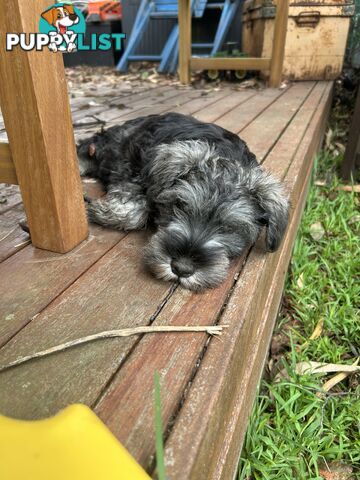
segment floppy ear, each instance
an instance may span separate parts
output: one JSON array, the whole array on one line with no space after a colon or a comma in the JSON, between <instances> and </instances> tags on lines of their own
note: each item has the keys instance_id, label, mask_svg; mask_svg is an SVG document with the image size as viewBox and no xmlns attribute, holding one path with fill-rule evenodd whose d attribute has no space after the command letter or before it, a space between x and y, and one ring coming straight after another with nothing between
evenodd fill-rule
<instances>
[{"instance_id":1,"label":"floppy ear","mask_svg":"<svg viewBox=\"0 0 360 480\"><path fill-rule=\"evenodd\" d=\"M266 246L269 251L274 251L278 249L283 237L288 223L289 209L289 201L282 184L269 173L264 171L259 167L252 171L250 182L251 193L256 199L259 206L264 213L264 222L267 226L266 239Z\"/></svg>"},{"instance_id":2,"label":"floppy ear","mask_svg":"<svg viewBox=\"0 0 360 480\"><path fill-rule=\"evenodd\" d=\"M53 8L51 9L46 11L42 13L41 17L47 21L50 25L54 25L55 19L55 8Z\"/></svg>"},{"instance_id":3,"label":"floppy ear","mask_svg":"<svg viewBox=\"0 0 360 480\"><path fill-rule=\"evenodd\" d=\"M62 7L70 14L75 14L74 6L69 4L68 6L67 4Z\"/></svg>"}]
</instances>

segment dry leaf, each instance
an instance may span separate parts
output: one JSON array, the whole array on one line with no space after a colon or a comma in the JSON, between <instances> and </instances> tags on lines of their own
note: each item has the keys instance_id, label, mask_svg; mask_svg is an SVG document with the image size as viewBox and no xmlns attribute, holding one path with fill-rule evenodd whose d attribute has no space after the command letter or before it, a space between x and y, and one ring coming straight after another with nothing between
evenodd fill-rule
<instances>
[{"instance_id":1,"label":"dry leaf","mask_svg":"<svg viewBox=\"0 0 360 480\"><path fill-rule=\"evenodd\" d=\"M303 278L304 274L303 273L303 271L299 276L296 283L297 283L298 288L301 289L302 289L304 285Z\"/></svg>"},{"instance_id":2,"label":"dry leaf","mask_svg":"<svg viewBox=\"0 0 360 480\"><path fill-rule=\"evenodd\" d=\"M342 381L349 376L352 372L341 372L343 373L339 373L326 382L324 384L322 388L323 391L326 392L330 391L333 387ZM352 366L357 366L359 362L360 359L357 359L353 364Z\"/></svg>"},{"instance_id":3,"label":"dry leaf","mask_svg":"<svg viewBox=\"0 0 360 480\"><path fill-rule=\"evenodd\" d=\"M353 373L360 372L360 366L354 365L323 363L311 361L305 362L300 362L295 365L295 373L299 375L325 374L335 372L349 373ZM286 369L282 369L275 378L275 382L280 381L281 378L287 379L289 378Z\"/></svg>"},{"instance_id":4,"label":"dry leaf","mask_svg":"<svg viewBox=\"0 0 360 480\"><path fill-rule=\"evenodd\" d=\"M312 334L309 338L309 340L314 340L320 337L322 333L323 330L324 320L323 318L320 318Z\"/></svg>"},{"instance_id":5,"label":"dry leaf","mask_svg":"<svg viewBox=\"0 0 360 480\"><path fill-rule=\"evenodd\" d=\"M325 232L325 231L321 223L320 222L316 222L310 226L310 234L313 239L317 241L318 241L324 236Z\"/></svg>"}]
</instances>

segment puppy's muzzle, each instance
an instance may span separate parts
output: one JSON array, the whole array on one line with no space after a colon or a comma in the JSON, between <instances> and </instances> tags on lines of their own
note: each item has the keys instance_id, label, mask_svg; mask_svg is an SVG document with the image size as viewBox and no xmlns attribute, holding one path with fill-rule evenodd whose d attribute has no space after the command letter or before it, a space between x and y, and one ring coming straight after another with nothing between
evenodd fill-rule
<instances>
[{"instance_id":1,"label":"puppy's muzzle","mask_svg":"<svg viewBox=\"0 0 360 480\"><path fill-rule=\"evenodd\" d=\"M172 272L180 278L187 278L194 274L195 272L195 268L190 259L185 258L181 258L176 260L172 260L171 265Z\"/></svg>"}]
</instances>

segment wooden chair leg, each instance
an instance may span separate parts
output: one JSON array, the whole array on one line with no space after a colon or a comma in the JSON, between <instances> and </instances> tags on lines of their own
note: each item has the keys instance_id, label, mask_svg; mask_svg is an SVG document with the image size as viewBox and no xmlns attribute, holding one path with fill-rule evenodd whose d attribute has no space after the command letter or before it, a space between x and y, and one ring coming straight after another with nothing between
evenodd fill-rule
<instances>
[{"instance_id":1,"label":"wooden chair leg","mask_svg":"<svg viewBox=\"0 0 360 480\"><path fill-rule=\"evenodd\" d=\"M8 2L0 1L0 35L2 39L0 55L0 101L13 158L31 233L32 242L37 247L61 253L68 252L88 236L88 228L78 167L63 62L61 53L53 53L46 49L42 52L36 51L25 52L17 48L10 52L5 52L5 36L7 32L37 32L41 13L49 6L48 0L12 0L10 9Z\"/></svg>"},{"instance_id":2,"label":"wooden chair leg","mask_svg":"<svg viewBox=\"0 0 360 480\"><path fill-rule=\"evenodd\" d=\"M180 82L184 84L189 84L191 78L190 69L191 47L191 9L190 0L179 0L178 6L179 12L178 11L179 29L179 68Z\"/></svg>"},{"instance_id":3,"label":"wooden chair leg","mask_svg":"<svg viewBox=\"0 0 360 480\"><path fill-rule=\"evenodd\" d=\"M344 180L350 180L351 176L355 173L356 163L360 164L359 163L360 157L360 132L359 128L360 122L360 86L358 89L354 112L352 119L348 138L348 142L346 148L343 162L341 166L341 175Z\"/></svg>"},{"instance_id":4,"label":"wooden chair leg","mask_svg":"<svg viewBox=\"0 0 360 480\"><path fill-rule=\"evenodd\" d=\"M283 66L285 54L285 48L287 28L288 22L289 0L278 0L276 5L277 5L274 29L274 33L272 53L271 62L270 73L269 86L274 88L279 87L281 83Z\"/></svg>"}]
</instances>

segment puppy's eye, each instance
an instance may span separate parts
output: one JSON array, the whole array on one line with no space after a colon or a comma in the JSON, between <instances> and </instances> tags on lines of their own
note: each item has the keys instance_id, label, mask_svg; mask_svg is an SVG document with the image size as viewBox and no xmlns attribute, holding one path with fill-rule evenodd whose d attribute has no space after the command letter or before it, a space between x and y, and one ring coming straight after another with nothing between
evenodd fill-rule
<instances>
[{"instance_id":1,"label":"puppy's eye","mask_svg":"<svg viewBox=\"0 0 360 480\"><path fill-rule=\"evenodd\" d=\"M58 20L59 19L63 18L62 17L60 13L57 15Z\"/></svg>"}]
</instances>

